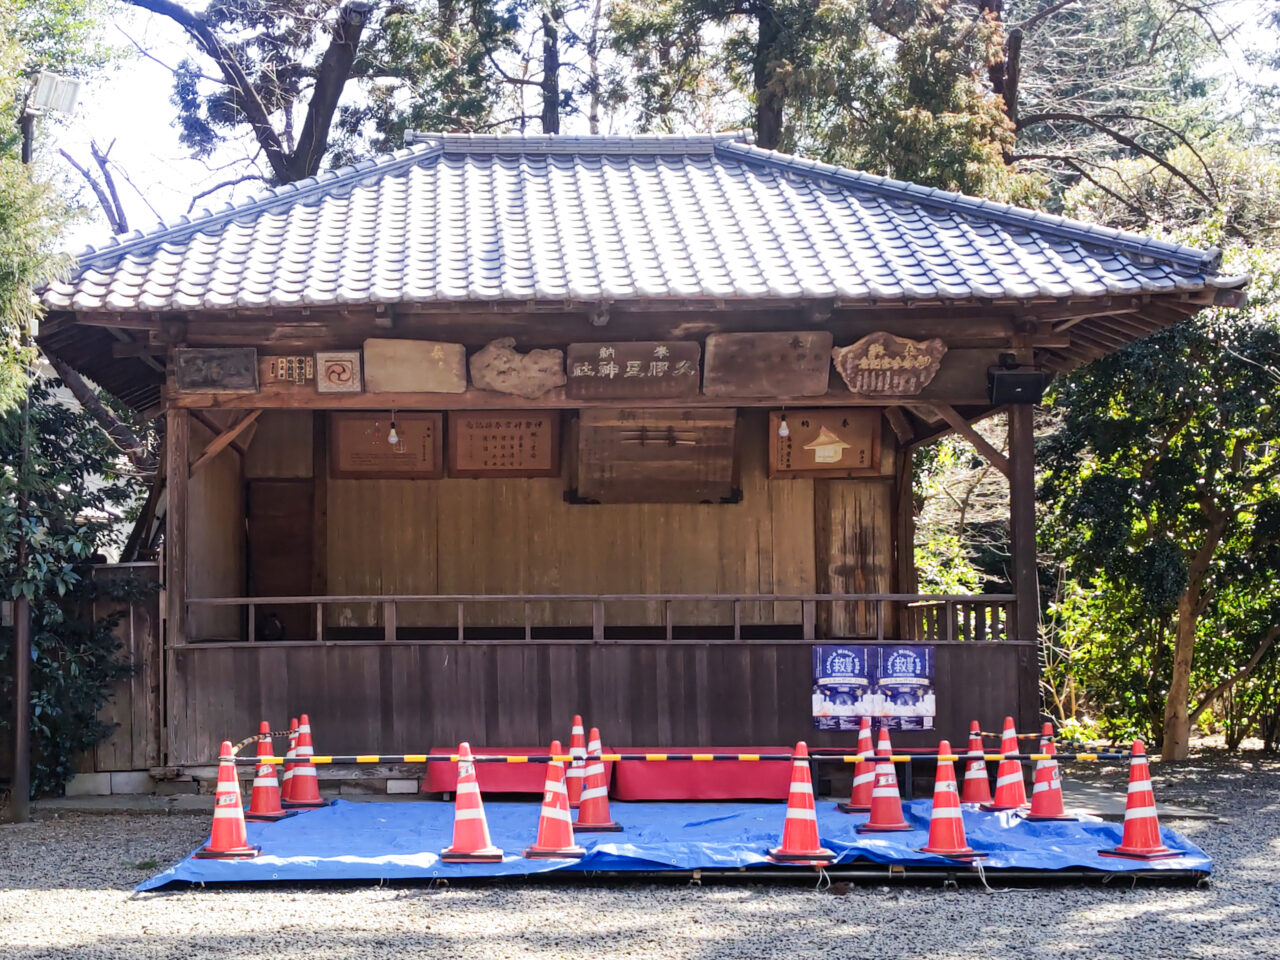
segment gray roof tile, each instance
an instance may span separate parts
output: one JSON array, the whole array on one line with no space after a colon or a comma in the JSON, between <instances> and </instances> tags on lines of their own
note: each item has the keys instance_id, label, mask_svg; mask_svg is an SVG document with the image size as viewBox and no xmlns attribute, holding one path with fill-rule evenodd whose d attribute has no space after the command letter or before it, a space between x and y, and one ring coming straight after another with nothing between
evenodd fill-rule
<instances>
[{"instance_id":1,"label":"gray roof tile","mask_svg":"<svg viewBox=\"0 0 1280 960\"><path fill-rule=\"evenodd\" d=\"M133 233L83 253L70 280L49 285L44 301L55 309L114 311L254 307L397 301L832 298L847 300L1100 296L1109 293L1192 291L1217 284L1218 254L758 149L733 136L610 137L419 134L405 150L270 191L259 198L192 217L147 234Z\"/></svg>"}]
</instances>

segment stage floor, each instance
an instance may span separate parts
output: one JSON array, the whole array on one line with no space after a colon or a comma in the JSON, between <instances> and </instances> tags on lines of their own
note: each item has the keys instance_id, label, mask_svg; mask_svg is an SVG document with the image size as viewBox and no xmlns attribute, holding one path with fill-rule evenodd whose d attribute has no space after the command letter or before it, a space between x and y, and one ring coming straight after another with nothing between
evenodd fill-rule
<instances>
[{"instance_id":1,"label":"stage floor","mask_svg":"<svg viewBox=\"0 0 1280 960\"><path fill-rule=\"evenodd\" d=\"M612 803L610 811L624 832L577 835L588 854L580 860L527 860L519 854L534 841L539 813L538 803L487 801L485 806L493 842L506 852L502 863L444 864L437 854L452 841L453 804L435 801L412 803L356 803L340 800L275 823L248 823L248 842L262 850L253 860L198 860L190 857L139 885L137 891L151 890L173 883L274 882L498 877L563 871L652 873L669 871L750 869L764 879L775 866L765 862L766 850L778 844L785 813L784 803ZM1028 822L1010 813L988 813L966 807L963 815L969 845L989 855L981 863L986 874L1012 871L1163 874L1208 875L1212 866L1207 854L1172 830L1162 829L1163 843L1185 855L1151 862L1102 857L1096 852L1119 844L1122 825L1085 817L1079 822ZM822 842L839 855L834 867L858 864L889 864L912 868L971 870L967 865L916 851L926 843L931 800L918 800L903 804L911 832L859 835L855 828L867 819L865 814L842 815L831 801L816 804Z\"/></svg>"}]
</instances>

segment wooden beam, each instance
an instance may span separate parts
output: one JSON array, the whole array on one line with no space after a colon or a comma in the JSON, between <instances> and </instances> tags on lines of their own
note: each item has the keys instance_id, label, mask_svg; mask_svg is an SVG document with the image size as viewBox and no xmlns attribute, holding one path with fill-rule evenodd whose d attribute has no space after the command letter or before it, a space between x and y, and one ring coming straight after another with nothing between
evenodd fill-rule
<instances>
[{"instance_id":1,"label":"wooden beam","mask_svg":"<svg viewBox=\"0 0 1280 960\"><path fill-rule=\"evenodd\" d=\"M200 409L190 410L193 419L204 427L215 436L221 433L226 428ZM249 443L256 427L256 422L253 427L244 434L233 440L231 445L242 457L247 454Z\"/></svg>"},{"instance_id":2,"label":"wooden beam","mask_svg":"<svg viewBox=\"0 0 1280 960\"><path fill-rule=\"evenodd\" d=\"M978 453L1007 478L1011 478L1010 461L972 428L974 427L951 406L938 404L930 404L941 418L954 430L971 443Z\"/></svg>"},{"instance_id":3,"label":"wooden beam","mask_svg":"<svg viewBox=\"0 0 1280 960\"><path fill-rule=\"evenodd\" d=\"M1014 404L1008 408L1008 434L1012 471L1010 481L1011 556L1014 592L1017 598L1013 639L1033 641L1038 638L1039 607L1035 513L1034 417L1034 407L1029 404Z\"/></svg>"},{"instance_id":4,"label":"wooden beam","mask_svg":"<svg viewBox=\"0 0 1280 960\"><path fill-rule=\"evenodd\" d=\"M885 408L885 415L889 422L892 429L903 446L909 445L915 438L915 433L902 407L896 406L890 406Z\"/></svg>"},{"instance_id":5,"label":"wooden beam","mask_svg":"<svg viewBox=\"0 0 1280 960\"><path fill-rule=\"evenodd\" d=\"M186 641L186 591L187 569L190 415L184 410L171 410L166 413L166 434L165 445L168 457L166 492L166 516L164 581L167 624L166 641L169 647Z\"/></svg>"},{"instance_id":6,"label":"wooden beam","mask_svg":"<svg viewBox=\"0 0 1280 960\"><path fill-rule=\"evenodd\" d=\"M211 439L200 456L191 466L188 476L194 476L205 464L209 462L228 446L249 426L262 414L260 409L251 411L233 424Z\"/></svg>"}]
</instances>

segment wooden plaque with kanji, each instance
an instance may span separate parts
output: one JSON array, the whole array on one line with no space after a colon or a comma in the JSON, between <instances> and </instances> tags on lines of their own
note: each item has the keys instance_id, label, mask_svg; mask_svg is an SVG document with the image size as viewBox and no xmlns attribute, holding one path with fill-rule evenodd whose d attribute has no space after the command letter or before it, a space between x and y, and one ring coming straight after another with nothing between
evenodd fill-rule
<instances>
[{"instance_id":1,"label":"wooden plaque with kanji","mask_svg":"<svg viewBox=\"0 0 1280 960\"><path fill-rule=\"evenodd\" d=\"M443 415L437 412L331 412L330 417L330 475L335 478L436 479L443 477ZM390 432L393 421L395 426L394 443Z\"/></svg>"},{"instance_id":2,"label":"wooden plaque with kanji","mask_svg":"<svg viewBox=\"0 0 1280 960\"><path fill-rule=\"evenodd\" d=\"M880 409L821 408L771 411L769 429L769 476L780 478L829 478L875 476L880 473L881 413ZM779 436L784 415L788 436Z\"/></svg>"},{"instance_id":3,"label":"wooden plaque with kanji","mask_svg":"<svg viewBox=\"0 0 1280 960\"><path fill-rule=\"evenodd\" d=\"M466 478L499 477L540 477L557 476L560 471L559 442L560 415L558 411L467 411L449 413L448 449L449 476Z\"/></svg>"}]
</instances>

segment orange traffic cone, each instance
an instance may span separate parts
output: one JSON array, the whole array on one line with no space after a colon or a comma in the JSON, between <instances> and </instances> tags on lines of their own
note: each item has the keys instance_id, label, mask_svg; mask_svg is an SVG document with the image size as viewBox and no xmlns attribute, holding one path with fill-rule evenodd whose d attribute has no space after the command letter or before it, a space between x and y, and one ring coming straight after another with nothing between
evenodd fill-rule
<instances>
[{"instance_id":1,"label":"orange traffic cone","mask_svg":"<svg viewBox=\"0 0 1280 960\"><path fill-rule=\"evenodd\" d=\"M878 832L903 831L912 829L904 820L895 771L891 759L891 748L887 728L881 727L876 754L875 781L873 785L869 821L856 828L858 832Z\"/></svg>"},{"instance_id":2,"label":"orange traffic cone","mask_svg":"<svg viewBox=\"0 0 1280 960\"><path fill-rule=\"evenodd\" d=\"M230 741L223 741L220 750L218 777L210 841L208 845L194 853L194 857L202 859L243 859L255 857L259 853L259 849L247 845L246 829L240 789L232 747Z\"/></svg>"},{"instance_id":3,"label":"orange traffic cone","mask_svg":"<svg viewBox=\"0 0 1280 960\"><path fill-rule=\"evenodd\" d=\"M1040 740L1040 752L1046 754L1048 745L1055 740L1052 722L1044 722L1042 726L1042 732Z\"/></svg>"},{"instance_id":4,"label":"orange traffic cone","mask_svg":"<svg viewBox=\"0 0 1280 960\"><path fill-rule=\"evenodd\" d=\"M1074 821L1079 818L1065 813L1060 772L1057 762L1054 758L1056 750L1053 740L1049 739L1043 749L1051 759L1038 761L1035 772L1030 810L1024 818L1031 821L1048 821L1053 820Z\"/></svg>"},{"instance_id":5,"label":"orange traffic cone","mask_svg":"<svg viewBox=\"0 0 1280 960\"><path fill-rule=\"evenodd\" d=\"M985 751L979 721L972 721L969 739L969 753L977 756L967 762L961 798L961 803L982 804L991 804L992 798L986 761L984 755Z\"/></svg>"},{"instance_id":6,"label":"orange traffic cone","mask_svg":"<svg viewBox=\"0 0 1280 960\"><path fill-rule=\"evenodd\" d=\"M301 714L299 723L296 756L298 762L293 770L292 785L288 799L283 801L285 806L311 808L326 806L328 802L320 797L316 768L309 760L314 754L309 718L308 714Z\"/></svg>"},{"instance_id":7,"label":"orange traffic cone","mask_svg":"<svg viewBox=\"0 0 1280 960\"><path fill-rule=\"evenodd\" d=\"M283 775L281 781L281 799L283 804L291 801L294 787L293 778L294 771L297 765L295 761L296 755L298 722L297 718L291 718L288 746L283 767Z\"/></svg>"},{"instance_id":8,"label":"orange traffic cone","mask_svg":"<svg viewBox=\"0 0 1280 960\"><path fill-rule=\"evenodd\" d=\"M577 821L573 825L574 831L589 832L617 832L623 829L619 824L611 820L604 763L601 758L602 750L599 730L592 727L587 749L586 784L582 792Z\"/></svg>"},{"instance_id":9,"label":"orange traffic cone","mask_svg":"<svg viewBox=\"0 0 1280 960\"><path fill-rule=\"evenodd\" d=\"M1142 860L1162 859L1183 856L1181 852L1172 850L1162 844L1144 744L1141 740L1135 740L1132 747L1129 785L1121 845L1115 848L1099 851L1100 855Z\"/></svg>"},{"instance_id":10,"label":"orange traffic cone","mask_svg":"<svg viewBox=\"0 0 1280 960\"><path fill-rule=\"evenodd\" d=\"M820 844L809 763L807 744L802 741L796 743L793 754L793 769L781 845L768 851L767 860L781 864L829 864L837 855Z\"/></svg>"},{"instance_id":11,"label":"orange traffic cone","mask_svg":"<svg viewBox=\"0 0 1280 960\"><path fill-rule=\"evenodd\" d=\"M954 859L975 859L982 856L967 844L952 760L943 760L951 751L950 742L940 741L928 843L918 851Z\"/></svg>"},{"instance_id":12,"label":"orange traffic cone","mask_svg":"<svg viewBox=\"0 0 1280 960\"><path fill-rule=\"evenodd\" d=\"M524 851L525 858L552 859L579 858L585 855L585 849L574 842L570 809L565 784L564 763L560 760L553 760L548 763L536 842ZM550 751L551 755L559 755L563 751L559 740L551 742Z\"/></svg>"},{"instance_id":13,"label":"orange traffic cone","mask_svg":"<svg viewBox=\"0 0 1280 960\"><path fill-rule=\"evenodd\" d=\"M586 773L585 759L587 754L582 716L574 714L571 732L569 755L573 758L566 773L566 786L570 807L575 810L580 805Z\"/></svg>"},{"instance_id":14,"label":"orange traffic cone","mask_svg":"<svg viewBox=\"0 0 1280 960\"><path fill-rule=\"evenodd\" d=\"M1027 802L1021 761L1017 759L1002 759L997 768L996 788L993 802L983 805L982 809L992 811L1015 810L1025 806ZM1016 731L1011 717L1005 717L1002 739L1001 753L1007 757L1019 753Z\"/></svg>"},{"instance_id":15,"label":"orange traffic cone","mask_svg":"<svg viewBox=\"0 0 1280 960\"><path fill-rule=\"evenodd\" d=\"M474 761L469 743L463 742L458 745L458 777L455 790L455 818L452 844L441 853L440 860L447 862L502 862L504 852L492 844L477 779Z\"/></svg>"},{"instance_id":16,"label":"orange traffic cone","mask_svg":"<svg viewBox=\"0 0 1280 960\"><path fill-rule=\"evenodd\" d=\"M839 810L848 813L869 811L871 804L871 798L875 777L875 766L871 759L874 757L869 716L863 716L860 723L858 745L858 755L866 759L855 765L850 801L837 804Z\"/></svg>"},{"instance_id":17,"label":"orange traffic cone","mask_svg":"<svg viewBox=\"0 0 1280 960\"><path fill-rule=\"evenodd\" d=\"M281 808L281 796L274 763L268 762L274 759L272 739L270 735L270 724L263 720L260 725L261 738L258 743L258 754L259 762L256 768L252 788L250 805L246 815L247 821L277 821L295 814L285 811Z\"/></svg>"}]
</instances>

